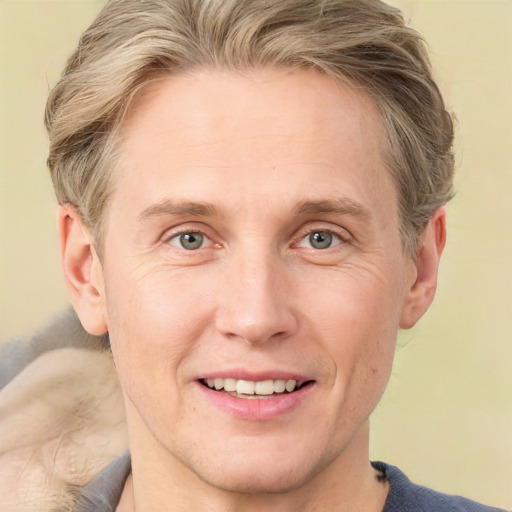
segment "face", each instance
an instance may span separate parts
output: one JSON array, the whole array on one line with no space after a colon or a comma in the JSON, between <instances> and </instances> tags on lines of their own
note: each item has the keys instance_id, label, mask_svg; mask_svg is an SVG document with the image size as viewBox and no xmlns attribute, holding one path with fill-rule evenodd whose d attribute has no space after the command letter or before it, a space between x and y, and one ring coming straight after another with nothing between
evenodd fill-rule
<instances>
[{"instance_id":1,"label":"face","mask_svg":"<svg viewBox=\"0 0 512 512\"><path fill-rule=\"evenodd\" d=\"M296 487L337 464L349 453L366 453L366 420L381 397L390 373L395 342L405 300L415 276L414 263L404 255L400 239L396 190L383 163L381 126L377 110L368 97L313 70L260 70L243 73L205 71L179 75L153 84L137 100L125 123L115 190L109 206L102 269L104 312L120 380L125 396L133 450L219 488L243 491L280 491Z\"/></svg>"}]
</instances>

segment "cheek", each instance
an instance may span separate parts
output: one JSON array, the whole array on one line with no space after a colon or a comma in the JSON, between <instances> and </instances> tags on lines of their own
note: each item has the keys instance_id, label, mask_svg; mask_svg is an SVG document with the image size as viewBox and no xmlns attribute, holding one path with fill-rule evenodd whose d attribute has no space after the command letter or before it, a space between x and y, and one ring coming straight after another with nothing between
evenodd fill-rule
<instances>
[{"instance_id":1,"label":"cheek","mask_svg":"<svg viewBox=\"0 0 512 512\"><path fill-rule=\"evenodd\" d=\"M377 401L384 389L390 374L398 331L400 312L399 290L383 280L369 277L358 279L344 274L333 277L324 287L321 292L310 293L302 299L308 302L307 315L307 322L316 333L323 346L323 352L327 354L335 368L333 386L338 389L338 399L342 399L339 395L356 395L360 398L363 394L374 394Z\"/></svg>"},{"instance_id":2,"label":"cheek","mask_svg":"<svg viewBox=\"0 0 512 512\"><path fill-rule=\"evenodd\" d=\"M322 281L322 286L318 286L320 280L315 281L317 286L304 287L301 294L300 307L307 316L310 322L318 328L319 332L329 339L340 340L341 345L377 345L390 339L396 338L401 310L401 293L398 286L376 276L365 275L361 276L354 272L337 272Z\"/></svg>"},{"instance_id":3,"label":"cheek","mask_svg":"<svg viewBox=\"0 0 512 512\"><path fill-rule=\"evenodd\" d=\"M143 272L128 272L129 278L124 277L124 272L119 271L108 274L106 285L107 322L114 356L120 372L125 367L130 369L129 375L137 372L155 376L155 381L159 377L173 375L180 364L196 347L194 341L201 339L201 335L208 326L214 310L213 303L213 293L209 290L215 290L215 284L201 276L197 280L185 272L173 273L151 269Z\"/></svg>"}]
</instances>

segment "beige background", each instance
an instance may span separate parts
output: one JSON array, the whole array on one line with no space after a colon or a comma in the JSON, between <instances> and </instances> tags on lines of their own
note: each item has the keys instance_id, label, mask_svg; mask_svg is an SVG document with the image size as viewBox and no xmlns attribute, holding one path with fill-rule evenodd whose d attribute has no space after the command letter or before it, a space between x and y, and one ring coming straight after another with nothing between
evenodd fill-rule
<instances>
[{"instance_id":1,"label":"beige background","mask_svg":"<svg viewBox=\"0 0 512 512\"><path fill-rule=\"evenodd\" d=\"M412 0L396 2L428 40L433 61L449 104L459 119L457 144L458 194L449 208L449 240L441 270L437 301L418 327L400 336L396 363L388 391L373 417L372 457L397 464L419 483L512 509L512 157L512 2L508 0ZM59 270L53 230L55 201L45 166L46 140L41 119L48 89L55 81L65 59L102 3L96 0L0 1L0 339L6 339L34 328L68 303Z\"/></svg>"}]
</instances>

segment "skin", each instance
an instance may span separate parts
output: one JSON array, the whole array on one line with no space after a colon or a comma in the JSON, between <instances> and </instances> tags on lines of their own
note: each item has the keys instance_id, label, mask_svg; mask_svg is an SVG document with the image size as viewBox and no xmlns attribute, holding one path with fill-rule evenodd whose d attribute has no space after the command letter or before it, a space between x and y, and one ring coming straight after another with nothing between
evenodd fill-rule
<instances>
[{"instance_id":1,"label":"skin","mask_svg":"<svg viewBox=\"0 0 512 512\"><path fill-rule=\"evenodd\" d=\"M445 240L445 213L438 209L419 240L416 260L405 255L400 238L396 190L382 158L383 136L379 113L366 95L315 71L263 69L242 73L202 70L167 78L149 86L136 100L125 122L115 189L108 209L103 260L97 257L91 236L71 206L60 207L58 219L62 263L72 301L85 327L94 334L108 330L126 406L133 467L121 510L298 510L382 510L388 488L377 480L368 460L369 417L383 393L389 377L398 329L412 326L428 308L435 292L438 262ZM239 418L209 401L197 379L204 375L229 374L242 369L254 372L288 372L306 377L311 382L304 398L289 411L270 419ZM200 233L204 241L198 249L188 250L179 244L182 233ZM332 235L332 244L320 249L311 245L311 233Z\"/></svg>"}]
</instances>

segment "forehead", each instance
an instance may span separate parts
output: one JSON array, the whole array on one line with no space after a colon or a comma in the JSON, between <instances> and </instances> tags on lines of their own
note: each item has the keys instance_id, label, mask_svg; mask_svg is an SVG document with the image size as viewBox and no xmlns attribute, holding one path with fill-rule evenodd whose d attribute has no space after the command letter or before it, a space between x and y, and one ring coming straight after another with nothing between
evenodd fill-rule
<instances>
[{"instance_id":1,"label":"forehead","mask_svg":"<svg viewBox=\"0 0 512 512\"><path fill-rule=\"evenodd\" d=\"M132 103L124 122L124 136L132 137L135 130L149 130L165 119L174 129L173 136L190 142L189 133L181 132L182 128L195 130L196 139L205 138L213 142L228 134L236 141L238 127L259 135L308 137L320 135L331 140L349 138L351 142L372 140L372 146L379 146L382 138L380 116L374 103L362 88L356 89L319 71L302 69L274 68L262 68L242 71L200 70L169 76L150 83L140 91ZM155 119L156 112L160 115Z\"/></svg>"},{"instance_id":2,"label":"forehead","mask_svg":"<svg viewBox=\"0 0 512 512\"><path fill-rule=\"evenodd\" d=\"M139 210L165 199L169 195L188 201L222 201L224 207L245 205L248 209L259 200L269 201L286 198L295 204L309 200L337 200L342 196L354 202L362 202L373 208L380 201L382 207L395 209L395 192L382 158L382 126L377 107L365 93L313 70L259 69L245 72L202 70L165 78L147 86L135 100L123 126L117 189L130 195Z\"/></svg>"}]
</instances>

